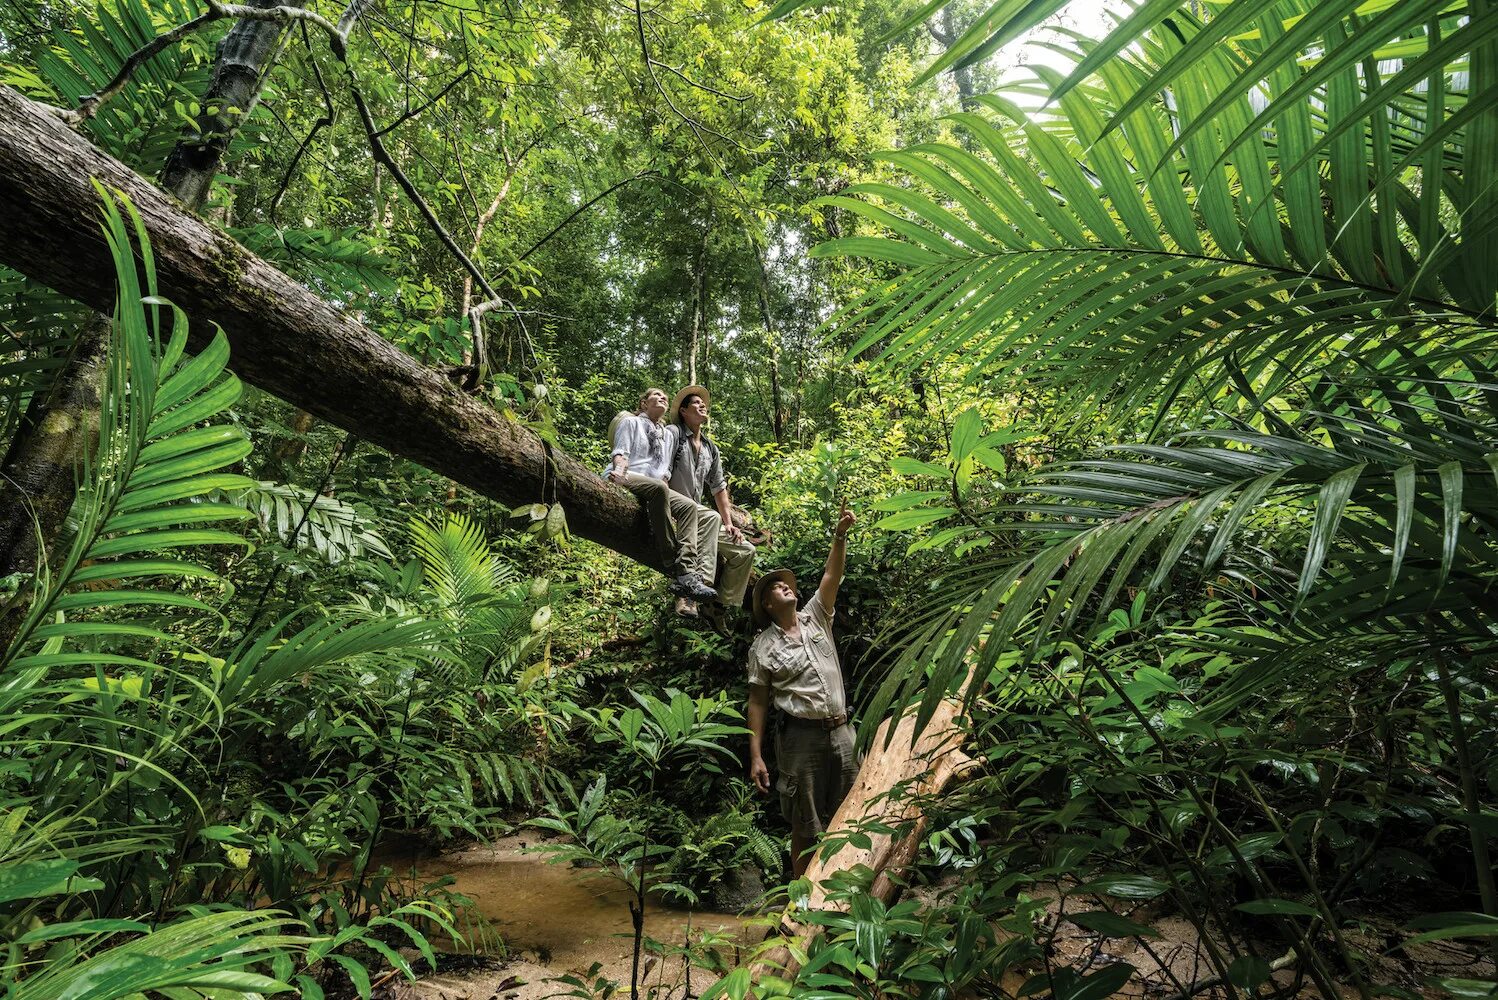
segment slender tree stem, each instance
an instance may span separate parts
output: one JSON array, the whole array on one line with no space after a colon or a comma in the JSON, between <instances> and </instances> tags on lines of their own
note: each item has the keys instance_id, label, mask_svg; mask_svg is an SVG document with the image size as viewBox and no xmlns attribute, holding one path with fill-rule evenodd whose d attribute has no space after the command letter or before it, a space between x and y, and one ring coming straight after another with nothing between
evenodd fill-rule
<instances>
[{"instance_id":1,"label":"slender tree stem","mask_svg":"<svg viewBox=\"0 0 1498 1000\"><path fill-rule=\"evenodd\" d=\"M1479 824L1481 805L1473 762L1461 711L1461 694L1454 681L1444 649L1439 643L1432 641L1432 648L1439 687L1443 697L1451 731L1451 739L1458 766L1462 805L1468 828L1480 897L1484 912L1489 916L1498 917L1498 887L1486 837ZM1490 954L1498 964L1498 941L1489 941Z\"/></svg>"}]
</instances>

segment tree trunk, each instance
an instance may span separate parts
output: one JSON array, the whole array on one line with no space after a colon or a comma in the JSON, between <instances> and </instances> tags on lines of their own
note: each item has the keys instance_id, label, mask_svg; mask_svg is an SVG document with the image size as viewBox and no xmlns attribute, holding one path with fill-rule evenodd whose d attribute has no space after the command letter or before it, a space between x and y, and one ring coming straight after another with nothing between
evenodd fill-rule
<instances>
[{"instance_id":1,"label":"tree trunk","mask_svg":"<svg viewBox=\"0 0 1498 1000\"><path fill-rule=\"evenodd\" d=\"M947 50L965 33L966 28L958 26L955 22L952 6L948 5L943 8L941 16L942 27L939 31L934 26L929 29L933 37ZM958 91L960 107L964 110L972 110L976 105L976 97L971 68L965 65L953 72Z\"/></svg>"},{"instance_id":2,"label":"tree trunk","mask_svg":"<svg viewBox=\"0 0 1498 1000\"><path fill-rule=\"evenodd\" d=\"M699 350L704 354L704 371L706 364L706 352L702 345L705 324L706 304L706 272L708 248L712 230L713 216L711 212L703 232L702 244L694 264L690 328L685 347L685 367L687 384L699 384L698 369Z\"/></svg>"},{"instance_id":3,"label":"tree trunk","mask_svg":"<svg viewBox=\"0 0 1498 1000\"><path fill-rule=\"evenodd\" d=\"M765 325L768 349L768 362L771 396L771 429L776 442L782 444L784 437L784 414L779 372L780 360L778 337L773 327L769 296L768 275L762 260L760 261L759 297Z\"/></svg>"},{"instance_id":4,"label":"tree trunk","mask_svg":"<svg viewBox=\"0 0 1498 1000\"><path fill-rule=\"evenodd\" d=\"M109 338L110 322L106 315L94 314L75 338L72 354L47 393L36 396L0 467L0 577L32 572L65 519L75 495L77 471L83 449L95 442L98 432L100 378Z\"/></svg>"},{"instance_id":5,"label":"tree trunk","mask_svg":"<svg viewBox=\"0 0 1498 1000\"><path fill-rule=\"evenodd\" d=\"M241 20L224 36L217 47L212 78L203 99L195 137L178 142L162 169L161 186L196 212L206 200L227 147L260 98L264 76L269 72L286 27L284 22ZM297 8L305 7L306 0L249 0L249 6L265 8L281 5Z\"/></svg>"},{"instance_id":6,"label":"tree trunk","mask_svg":"<svg viewBox=\"0 0 1498 1000\"><path fill-rule=\"evenodd\" d=\"M243 379L373 443L422 464L502 503L560 502L573 532L661 570L636 499L565 454L549 450L539 437L515 421L463 394L439 373L425 367L173 202L169 197L65 127L52 112L7 87L0 87L0 219L0 261L55 289L100 310L110 310L115 296L112 260L98 225L91 177L126 193L142 216L153 245L161 291L193 318L193 349L201 349L216 322L231 342L231 367Z\"/></svg>"},{"instance_id":7,"label":"tree trunk","mask_svg":"<svg viewBox=\"0 0 1498 1000\"><path fill-rule=\"evenodd\" d=\"M914 738L915 713L910 711L901 718L892 740L886 740L893 720L885 720L872 741L853 788L834 815L827 832L830 838L858 829L861 822L879 822L895 830L905 827L909 832L898 838L890 834L868 832L869 846L861 849L848 841L828 858L815 854L804 876L811 886L806 909L845 909L843 902L829 902L823 881L834 873L865 865L877 875L869 894L887 902L896 887L891 875L913 861L925 829L924 800L938 793L977 764L961 750L965 735L959 700L945 700L918 738ZM819 925L799 924L789 917L781 923L788 943L771 950L751 967L751 979L756 982L763 975L792 975L798 966L792 954L803 954L822 929ZM887 794L898 786L906 792L897 798Z\"/></svg>"}]
</instances>

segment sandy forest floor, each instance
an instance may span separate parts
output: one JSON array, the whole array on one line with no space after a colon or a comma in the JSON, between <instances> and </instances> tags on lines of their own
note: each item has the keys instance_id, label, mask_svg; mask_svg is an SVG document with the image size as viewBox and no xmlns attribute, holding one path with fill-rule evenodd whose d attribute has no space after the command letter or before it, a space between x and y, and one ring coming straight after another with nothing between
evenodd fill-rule
<instances>
[{"instance_id":1,"label":"sandy forest floor","mask_svg":"<svg viewBox=\"0 0 1498 1000\"><path fill-rule=\"evenodd\" d=\"M557 978L570 975L590 983L600 977L624 984L620 995L627 995L632 951L629 893L618 885L564 865L548 865L542 856L523 851L535 837L521 835L419 861L422 877L453 876L455 889L472 898L503 940L508 954L475 962L471 967L436 973L412 983L389 981L376 997L385 1000L533 1000L574 994L576 987ZM1053 964L1091 971L1122 960L1140 970L1117 996L1168 1000L1194 985L1204 998L1221 994L1205 983L1213 974L1194 928L1185 919L1141 909L1132 916L1162 932L1146 946L1133 939L1105 939L1065 922L1055 938ZM1381 983L1432 997L1445 996L1424 986L1430 977L1491 978L1492 963L1461 943L1439 942L1418 947L1412 957L1393 947L1399 939L1391 926L1370 920L1349 942L1374 958L1374 977ZM720 934L725 957L732 958L735 944L747 950L763 937L763 928L740 915L683 911L654 905L648 910L646 931L650 937L680 945L690 930ZM689 990L682 958L647 961L642 990L660 1000L699 994L714 977L700 969L693 971ZM1003 986L1013 995L1030 974L1044 970L1038 966L1006 975ZM1068 912L1096 907L1074 895L1067 903ZM1277 984L1288 987L1294 978L1288 969L1275 975ZM1261 954L1278 954L1273 946L1260 943ZM1308 980L1299 995L1315 996ZM392 856L384 861L399 869L402 861ZM1053 921L1059 916L1054 906L1046 918ZM1349 987L1343 993L1351 999L1357 993Z\"/></svg>"}]
</instances>

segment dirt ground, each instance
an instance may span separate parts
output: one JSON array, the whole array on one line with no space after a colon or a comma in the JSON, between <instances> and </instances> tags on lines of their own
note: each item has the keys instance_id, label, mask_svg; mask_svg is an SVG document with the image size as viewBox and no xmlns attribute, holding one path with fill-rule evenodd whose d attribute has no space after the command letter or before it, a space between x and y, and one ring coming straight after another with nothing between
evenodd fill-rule
<instances>
[{"instance_id":1,"label":"dirt ground","mask_svg":"<svg viewBox=\"0 0 1498 1000\"><path fill-rule=\"evenodd\" d=\"M543 857L523 850L535 838L522 835L420 861L422 877L453 875L456 889L472 898L503 940L508 954L481 960L478 967L436 973L412 983L392 982L380 993L389 1000L533 1000L570 995L594 995L558 978L569 975L590 984L601 978L625 984L619 995L627 995L632 953L628 890L565 865L547 865ZM1042 918L1057 930L1050 959L1053 966L1068 966L1084 974L1117 962L1129 962L1138 972L1116 996L1133 1000L1165 1000L1185 991L1207 997L1224 995L1207 985L1216 975L1194 926L1184 919L1143 906L1122 915L1157 928L1161 936L1144 943L1132 938L1103 938L1063 919L1061 906L1053 904ZM1416 947L1412 955L1394 947L1402 937L1393 923L1369 919L1345 933L1351 946L1372 957L1371 974L1379 985L1398 987L1433 998L1445 995L1424 985L1432 977L1486 978L1494 976L1493 963L1463 944L1439 941ZM682 911L654 904L647 910L646 931L651 938L680 945L690 932L720 934L726 956L737 946L746 950L763 937L762 927L739 915ZM664 999L698 994L713 977L699 969L692 974L689 992L685 964L679 956L643 960L642 992ZM1001 985L1013 995L1029 975L1045 971L1043 962L1030 969L1011 970ZM1064 904L1067 913L1102 908L1099 900L1073 895ZM1269 961L1282 950L1264 942L1248 942ZM1291 986L1295 976L1287 969L1274 974L1279 987ZM1302 983L1301 996L1317 995L1309 978ZM1348 985L1342 993L1351 1000L1358 994ZM1034 886L1031 894L1042 895L1046 887Z\"/></svg>"},{"instance_id":2,"label":"dirt ground","mask_svg":"<svg viewBox=\"0 0 1498 1000\"><path fill-rule=\"evenodd\" d=\"M455 889L472 898L503 940L510 956L500 967L440 973L394 987L394 1000L534 1000L566 993L574 987L554 980L566 974L589 980L604 977L628 984L632 959L631 893L620 885L566 865L548 865L543 856L523 851L536 837L521 834L420 862L420 873L426 877L453 875ZM646 908L646 935L680 946L689 932L722 934L727 940L725 952L736 942L747 946L752 932L737 915L684 911L653 902ZM662 997L687 985L685 966L679 956L660 960L644 956L642 983L659 989ZM698 969L693 976L693 993L702 991L712 977Z\"/></svg>"}]
</instances>

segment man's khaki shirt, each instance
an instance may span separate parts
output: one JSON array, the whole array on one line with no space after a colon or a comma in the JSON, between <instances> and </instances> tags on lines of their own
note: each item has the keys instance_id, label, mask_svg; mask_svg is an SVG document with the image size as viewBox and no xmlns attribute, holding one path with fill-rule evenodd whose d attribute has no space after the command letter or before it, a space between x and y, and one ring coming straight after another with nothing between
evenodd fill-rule
<instances>
[{"instance_id":1,"label":"man's khaki shirt","mask_svg":"<svg viewBox=\"0 0 1498 1000\"><path fill-rule=\"evenodd\" d=\"M795 640L774 622L760 632L749 648L747 670L749 683L767 686L771 691L775 706L788 714L805 719L822 719L846 713L846 703L841 670L831 632L831 615L817 592L797 614L800 634Z\"/></svg>"}]
</instances>

